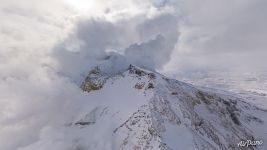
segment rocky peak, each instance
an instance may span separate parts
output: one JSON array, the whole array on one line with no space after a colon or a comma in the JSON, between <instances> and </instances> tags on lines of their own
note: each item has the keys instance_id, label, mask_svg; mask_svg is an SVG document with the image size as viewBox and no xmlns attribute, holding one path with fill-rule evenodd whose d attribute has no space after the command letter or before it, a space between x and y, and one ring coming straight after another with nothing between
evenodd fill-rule
<instances>
[{"instance_id":1,"label":"rocky peak","mask_svg":"<svg viewBox=\"0 0 267 150\"><path fill-rule=\"evenodd\" d=\"M104 84L107 77L106 76L100 69L97 65L95 68L90 71L88 75L85 79L83 83L81 84L80 88L84 91L89 92L94 90L98 90L102 88Z\"/></svg>"},{"instance_id":2,"label":"rocky peak","mask_svg":"<svg viewBox=\"0 0 267 150\"><path fill-rule=\"evenodd\" d=\"M125 70L120 70L115 73L112 71L106 71L107 68L100 68L103 66L97 66L95 67L90 71L85 79L82 83L80 87L82 90L88 92L96 90L100 90L104 85L107 79L112 77L120 75L126 72L140 78L141 77L145 77L145 76L149 78L149 80L152 80L156 78L156 74L150 71L143 69L140 68L131 64L130 64L128 68ZM154 88L153 83L149 83L148 88ZM138 89L138 86L140 89L140 86L136 85ZM113 73L108 73L111 72Z\"/></svg>"}]
</instances>

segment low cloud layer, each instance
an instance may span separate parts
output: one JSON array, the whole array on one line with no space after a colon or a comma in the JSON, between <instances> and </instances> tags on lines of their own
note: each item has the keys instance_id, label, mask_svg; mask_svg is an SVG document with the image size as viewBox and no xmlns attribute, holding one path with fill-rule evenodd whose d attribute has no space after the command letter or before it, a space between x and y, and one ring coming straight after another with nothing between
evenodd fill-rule
<instances>
[{"instance_id":1,"label":"low cloud layer","mask_svg":"<svg viewBox=\"0 0 267 150\"><path fill-rule=\"evenodd\" d=\"M128 0L122 1L114 0L110 1L100 0L96 1L74 0L49 0L44 2L31 0L22 1L16 0L11 1L1 0L0 13L1 22L0 27L0 139L0 149L6 150L23 149L31 150L36 146L42 149L41 144L49 144L49 139L60 139L56 145L65 150L69 147L65 141L72 140L72 134L58 129L72 120L74 116L88 100L86 95L80 91L79 85L91 68L106 59L112 53L115 64L132 63L139 66L175 75L177 73L198 70L207 71L211 69L238 69L242 68L247 71L261 70L261 68L266 68L266 39L267 13L265 7L267 3L263 0L239 0L235 1L211 0L200 1L168 0Z\"/></svg>"}]
</instances>

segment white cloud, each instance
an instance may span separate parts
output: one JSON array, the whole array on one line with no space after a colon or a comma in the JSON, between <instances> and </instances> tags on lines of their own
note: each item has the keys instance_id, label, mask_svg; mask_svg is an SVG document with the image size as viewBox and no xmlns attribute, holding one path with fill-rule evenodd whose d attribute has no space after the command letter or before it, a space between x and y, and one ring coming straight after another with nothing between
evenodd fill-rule
<instances>
[{"instance_id":1,"label":"white cloud","mask_svg":"<svg viewBox=\"0 0 267 150\"><path fill-rule=\"evenodd\" d=\"M159 9L155 7L151 10L152 4L146 11L142 10L137 14L133 16L131 11L127 16L112 21L104 17L97 18L95 17L87 19L83 19L78 22L76 28L63 43L58 44L55 50L55 56L58 61L60 69L60 73L70 77L76 81L81 81L87 73L89 68L95 65L99 61L105 58L107 54L111 51L119 53L125 56L128 62L144 67L152 69L161 69L169 60L176 43L177 43L179 35L178 28L178 18L170 8L163 9Z\"/></svg>"},{"instance_id":2,"label":"white cloud","mask_svg":"<svg viewBox=\"0 0 267 150\"><path fill-rule=\"evenodd\" d=\"M181 70L186 70L213 67L248 66L249 63L252 68L266 65L266 32L265 28L266 24L265 1L261 0L250 1L246 0L226 1L218 0L214 1L208 0L203 1L147 0L127 0L123 1L115 0L108 1L102 0L94 1L86 6L83 0L75 1L70 0L66 1L58 0L41 1L29 0L24 1L18 0L1 0L0 13L1 22L0 27L0 124L0 149L9 150L26 147L30 149L32 144L36 145L40 144L40 139L44 141L48 138L63 139L67 141L73 140L72 134L65 131L60 131L53 134L57 127L69 122L88 98L82 94L79 88L79 84L89 69L103 59L111 50L123 54L127 62L159 70L169 62L164 71L177 72ZM65 149L70 146L59 140L59 148ZM117 64L125 60L118 57ZM47 143L47 147L52 146Z\"/></svg>"},{"instance_id":3,"label":"white cloud","mask_svg":"<svg viewBox=\"0 0 267 150\"><path fill-rule=\"evenodd\" d=\"M143 45L154 39L159 35L163 36L165 41L171 41L170 44L174 45L176 32L172 33L165 31L166 25L164 22L164 16L168 16L170 9L163 9L159 10L148 1L142 3L135 1L126 1L122 3L118 1L112 1L107 4L96 2L95 6L99 8L102 12L98 14L84 14L92 8L84 9L81 11L77 8L73 8L67 3L60 1L48 1L44 2L36 1L8 1L2 0L0 12L1 23L0 28L0 39L1 43L0 54L0 93L0 149L10 150L27 148L28 150L37 145L40 149L45 149L51 146L46 139L54 139L59 142L56 145L58 149L66 149L72 147L65 142L75 140L76 136L63 130L56 130L58 126L61 126L72 121L73 117L88 100L87 96L82 93L79 86L83 73L87 73L90 67L95 64L105 56L107 51L116 51L122 53L127 48L134 44ZM165 63L172 52L167 42L163 42L162 48L167 49L166 53L158 49L154 52L160 52L168 57L164 61L157 64L159 66ZM176 24L175 20L171 25L172 30ZM116 64L122 64L120 58ZM154 23L159 24L158 28ZM53 134L54 130L59 131Z\"/></svg>"}]
</instances>

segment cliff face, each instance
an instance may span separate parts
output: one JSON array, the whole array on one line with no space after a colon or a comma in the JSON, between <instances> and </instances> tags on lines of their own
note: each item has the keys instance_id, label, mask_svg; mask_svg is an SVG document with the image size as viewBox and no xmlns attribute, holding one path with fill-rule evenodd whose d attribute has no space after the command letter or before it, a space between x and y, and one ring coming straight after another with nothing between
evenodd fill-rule
<instances>
[{"instance_id":1,"label":"cliff face","mask_svg":"<svg viewBox=\"0 0 267 150\"><path fill-rule=\"evenodd\" d=\"M150 150L154 149L165 150L191 149L204 150L208 149L217 150L242 149L236 145L242 140L263 138L257 134L254 127L264 127L266 121L259 118L259 114L263 114L267 115L267 112L249 104L234 96L226 94L199 89L191 85L168 78L155 72L150 71L131 65L127 69L120 73L111 75L103 73L99 67L92 70L81 86L81 89L94 99L94 101L99 101L99 105L96 105L88 110L81 113L72 124L71 128L80 128L80 130L88 130L90 135L99 134L100 132L111 139L103 137L103 141L96 141L93 139L88 139L89 146L83 145L81 149L93 149L93 145L102 149L143 150ZM261 147L244 147L247 149L264 149L264 145ZM101 129L101 125L106 127Z\"/></svg>"}]
</instances>

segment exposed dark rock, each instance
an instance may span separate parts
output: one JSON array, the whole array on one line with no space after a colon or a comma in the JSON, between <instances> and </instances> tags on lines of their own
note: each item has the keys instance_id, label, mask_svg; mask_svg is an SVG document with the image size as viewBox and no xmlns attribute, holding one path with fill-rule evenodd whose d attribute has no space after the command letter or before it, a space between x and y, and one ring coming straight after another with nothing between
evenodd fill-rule
<instances>
[{"instance_id":1,"label":"exposed dark rock","mask_svg":"<svg viewBox=\"0 0 267 150\"><path fill-rule=\"evenodd\" d=\"M148 77L151 79L156 79L156 75L153 73L148 73Z\"/></svg>"},{"instance_id":2,"label":"exposed dark rock","mask_svg":"<svg viewBox=\"0 0 267 150\"><path fill-rule=\"evenodd\" d=\"M170 94L174 95L178 95L178 93L177 92L173 92Z\"/></svg>"},{"instance_id":3,"label":"exposed dark rock","mask_svg":"<svg viewBox=\"0 0 267 150\"><path fill-rule=\"evenodd\" d=\"M96 122L76 122L75 125L83 125L81 126L87 125L91 125L95 123Z\"/></svg>"},{"instance_id":4,"label":"exposed dark rock","mask_svg":"<svg viewBox=\"0 0 267 150\"><path fill-rule=\"evenodd\" d=\"M211 105L211 102L207 95L201 91L197 91L196 96L201 99L204 103L209 105L210 103Z\"/></svg>"},{"instance_id":5,"label":"exposed dark rock","mask_svg":"<svg viewBox=\"0 0 267 150\"><path fill-rule=\"evenodd\" d=\"M88 92L96 90L101 90L99 89L103 88L104 82L105 84L106 79L105 75L102 73L99 67L95 67L94 69L90 71L84 82L81 84L80 88L84 91Z\"/></svg>"},{"instance_id":6,"label":"exposed dark rock","mask_svg":"<svg viewBox=\"0 0 267 150\"><path fill-rule=\"evenodd\" d=\"M139 69L136 67L132 65L130 65L128 69L130 74L135 74L139 76L144 76L148 74L144 71L140 69Z\"/></svg>"},{"instance_id":7,"label":"exposed dark rock","mask_svg":"<svg viewBox=\"0 0 267 150\"><path fill-rule=\"evenodd\" d=\"M145 82L140 82L142 83L136 83L135 86L136 89L143 89L143 88L145 84Z\"/></svg>"},{"instance_id":8,"label":"exposed dark rock","mask_svg":"<svg viewBox=\"0 0 267 150\"><path fill-rule=\"evenodd\" d=\"M241 124L235 113L231 112L230 115L231 118L233 122L237 125L241 125Z\"/></svg>"},{"instance_id":9,"label":"exposed dark rock","mask_svg":"<svg viewBox=\"0 0 267 150\"><path fill-rule=\"evenodd\" d=\"M149 83L147 87L149 89L150 89L154 88L154 84L153 83Z\"/></svg>"}]
</instances>

